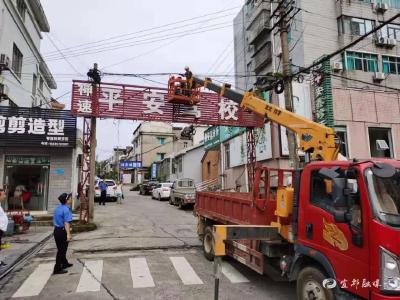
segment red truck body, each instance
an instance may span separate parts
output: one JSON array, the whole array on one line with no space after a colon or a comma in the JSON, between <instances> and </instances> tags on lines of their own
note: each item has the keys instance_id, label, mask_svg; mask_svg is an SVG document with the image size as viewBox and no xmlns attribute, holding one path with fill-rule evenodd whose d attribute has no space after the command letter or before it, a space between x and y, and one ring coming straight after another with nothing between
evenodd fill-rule
<instances>
[{"instance_id":1,"label":"red truck body","mask_svg":"<svg viewBox=\"0 0 400 300\"><path fill-rule=\"evenodd\" d=\"M367 161L361 162L335 161L333 162L312 162L299 172L297 182L293 179L296 197L293 213L286 221L295 225L294 232L294 243L290 243L282 238L270 241L258 240L226 241L226 254L260 273L279 276L279 272L271 272L271 261L278 270L283 257L292 257L287 261L292 267L287 273L288 280L297 280L297 275L309 264L323 271L327 278L334 278L337 283L338 293L345 293L350 300L354 296L366 299L400 299L400 291L382 291L382 258L382 251L397 259L400 271L400 232L398 226L383 221L376 210L377 200L371 195L378 187L371 170L376 162ZM253 193L217 192L196 192L195 214L199 217L199 234L206 232L205 228L220 224L239 225L269 225L276 220L275 213L277 202L275 198L277 188L292 184L283 182L294 175L290 170L269 170L264 168L257 175ZM335 213L321 204L320 195L315 185L316 175L323 168L333 168L345 172L350 169L356 173L357 193L357 206L359 210L358 227L344 221L336 221ZM397 169L396 181L400 179L400 162L393 160L382 160ZM397 208L400 213L399 198L392 189L392 196L396 197ZM275 178L276 183L272 184L271 178Z\"/></svg>"}]
</instances>

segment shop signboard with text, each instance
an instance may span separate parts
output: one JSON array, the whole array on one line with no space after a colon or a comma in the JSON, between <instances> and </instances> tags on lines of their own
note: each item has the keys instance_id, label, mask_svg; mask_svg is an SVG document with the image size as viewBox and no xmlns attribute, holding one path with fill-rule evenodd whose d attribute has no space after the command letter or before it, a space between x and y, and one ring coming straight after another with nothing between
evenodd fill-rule
<instances>
[{"instance_id":1,"label":"shop signboard with text","mask_svg":"<svg viewBox=\"0 0 400 300\"><path fill-rule=\"evenodd\" d=\"M14 107L0 107L0 147L35 147L58 148L74 148L76 145L76 132L77 124L76 117L72 116L70 111L66 110L59 110L32 108Z\"/></svg>"},{"instance_id":2,"label":"shop signboard with text","mask_svg":"<svg viewBox=\"0 0 400 300\"><path fill-rule=\"evenodd\" d=\"M143 168L142 167L142 162L140 161L120 161L120 169L126 170L131 169Z\"/></svg>"}]
</instances>

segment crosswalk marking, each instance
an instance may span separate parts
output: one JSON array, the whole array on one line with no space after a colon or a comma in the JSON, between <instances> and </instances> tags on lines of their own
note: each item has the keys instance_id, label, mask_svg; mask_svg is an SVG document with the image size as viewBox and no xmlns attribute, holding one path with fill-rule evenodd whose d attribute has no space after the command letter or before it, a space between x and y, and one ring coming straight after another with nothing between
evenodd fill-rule
<instances>
[{"instance_id":1,"label":"crosswalk marking","mask_svg":"<svg viewBox=\"0 0 400 300\"><path fill-rule=\"evenodd\" d=\"M49 279L53 271L54 265L52 262L47 264L39 264L32 274L28 277L17 291L12 297L14 298L21 297L30 297L39 295Z\"/></svg>"},{"instance_id":2,"label":"crosswalk marking","mask_svg":"<svg viewBox=\"0 0 400 300\"><path fill-rule=\"evenodd\" d=\"M84 266L83 271L80 278L79 284L78 284L76 292L87 292L91 291L93 292L100 291L102 274L103 266L103 260L86 260Z\"/></svg>"},{"instance_id":3,"label":"crosswalk marking","mask_svg":"<svg viewBox=\"0 0 400 300\"><path fill-rule=\"evenodd\" d=\"M182 281L184 285L204 284L203 283L203 282L198 276L188 262L184 257L170 257L170 259L174 267Z\"/></svg>"},{"instance_id":4,"label":"crosswalk marking","mask_svg":"<svg viewBox=\"0 0 400 300\"><path fill-rule=\"evenodd\" d=\"M147 262L145 258L131 258L129 259L130 263L130 268L133 285L133 288L139 288L154 287L155 285L148 266Z\"/></svg>"},{"instance_id":5,"label":"crosswalk marking","mask_svg":"<svg viewBox=\"0 0 400 300\"><path fill-rule=\"evenodd\" d=\"M232 266L228 263L226 262L222 262L222 273L228 278L231 283L243 283L248 282L250 281Z\"/></svg>"}]
</instances>

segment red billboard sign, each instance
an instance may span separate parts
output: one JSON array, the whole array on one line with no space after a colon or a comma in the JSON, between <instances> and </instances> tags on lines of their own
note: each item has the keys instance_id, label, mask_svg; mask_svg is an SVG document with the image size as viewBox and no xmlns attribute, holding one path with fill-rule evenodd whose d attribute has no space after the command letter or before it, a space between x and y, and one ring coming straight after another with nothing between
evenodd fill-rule
<instances>
[{"instance_id":1,"label":"red billboard sign","mask_svg":"<svg viewBox=\"0 0 400 300\"><path fill-rule=\"evenodd\" d=\"M201 99L197 106L188 106L168 103L167 98L167 88L153 87L108 83L103 83L94 91L91 83L86 81L73 81L72 100L71 110L73 115L83 117L93 117L153 121L174 122L207 125L218 125L244 127L259 127L263 126L264 121L262 117L250 112L244 111L238 104L215 93L201 93Z\"/></svg>"}]
</instances>

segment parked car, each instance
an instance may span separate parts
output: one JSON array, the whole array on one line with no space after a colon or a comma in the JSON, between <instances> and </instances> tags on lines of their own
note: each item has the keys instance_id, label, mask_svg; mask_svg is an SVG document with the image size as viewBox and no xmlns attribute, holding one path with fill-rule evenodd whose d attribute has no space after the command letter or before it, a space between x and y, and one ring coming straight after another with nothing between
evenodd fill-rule
<instances>
[{"instance_id":1,"label":"parked car","mask_svg":"<svg viewBox=\"0 0 400 300\"><path fill-rule=\"evenodd\" d=\"M160 183L157 181L145 181L140 185L139 192L140 195L150 195L152 194L152 190Z\"/></svg>"},{"instance_id":2,"label":"parked car","mask_svg":"<svg viewBox=\"0 0 400 300\"><path fill-rule=\"evenodd\" d=\"M117 186L116 182L114 180L110 179L103 179L105 180L100 179L96 179L95 182L95 200L99 201L98 200L100 199L101 193L99 185L100 182L103 181L107 184L107 199L110 199L115 202L116 200L117 202L117 193L122 193L121 188Z\"/></svg>"},{"instance_id":3,"label":"parked car","mask_svg":"<svg viewBox=\"0 0 400 300\"><path fill-rule=\"evenodd\" d=\"M160 201L164 199L169 199L170 197L170 195L172 183L159 183L152 191L152 197L153 199L157 199Z\"/></svg>"},{"instance_id":4,"label":"parked car","mask_svg":"<svg viewBox=\"0 0 400 300\"><path fill-rule=\"evenodd\" d=\"M192 205L193 206L195 204L196 192L195 184L193 180L189 178L185 178L183 179L179 179L174 182L171 190L171 194L169 202L172 205L177 205L180 209L186 206Z\"/></svg>"}]
</instances>

